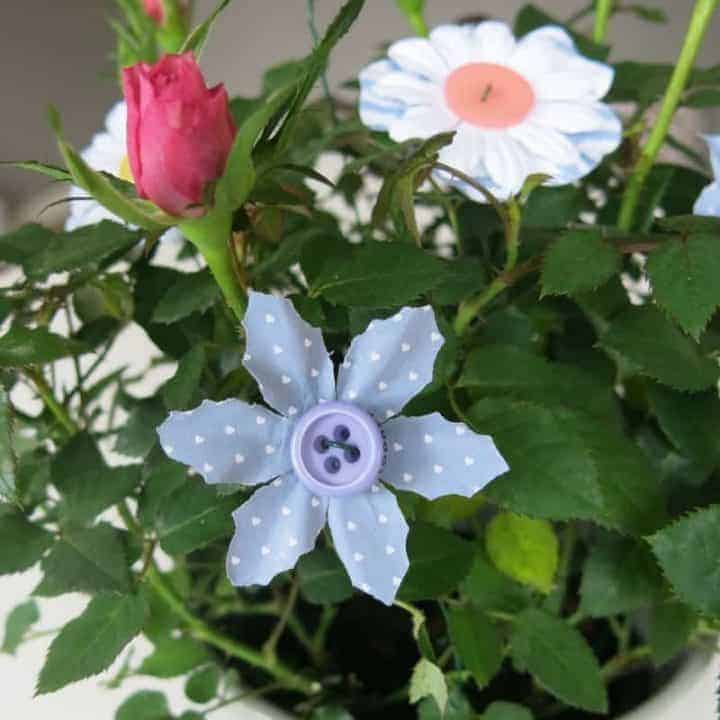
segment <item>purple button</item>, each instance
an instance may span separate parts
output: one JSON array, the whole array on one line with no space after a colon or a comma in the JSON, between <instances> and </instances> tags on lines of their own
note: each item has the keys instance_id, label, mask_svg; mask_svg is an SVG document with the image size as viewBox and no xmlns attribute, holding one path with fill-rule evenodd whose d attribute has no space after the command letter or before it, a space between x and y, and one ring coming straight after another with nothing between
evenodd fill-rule
<instances>
[{"instance_id":1,"label":"purple button","mask_svg":"<svg viewBox=\"0 0 720 720\"><path fill-rule=\"evenodd\" d=\"M344 496L364 491L376 482L384 460L384 441L378 425L370 415L356 406L339 402L328 402L314 407L300 419L294 431L291 443L291 458L296 474L311 492L326 496Z\"/></svg>"}]
</instances>

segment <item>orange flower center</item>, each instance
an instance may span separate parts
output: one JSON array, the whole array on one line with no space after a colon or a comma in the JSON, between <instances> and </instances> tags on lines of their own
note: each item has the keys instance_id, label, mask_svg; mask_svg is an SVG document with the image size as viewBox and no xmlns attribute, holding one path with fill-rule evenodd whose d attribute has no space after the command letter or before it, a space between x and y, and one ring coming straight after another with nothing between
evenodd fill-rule
<instances>
[{"instance_id":1,"label":"orange flower center","mask_svg":"<svg viewBox=\"0 0 720 720\"><path fill-rule=\"evenodd\" d=\"M498 129L510 127L518 124L527 117L535 104L535 95L531 86L520 74L504 66L491 63L469 63L454 70L447 78L444 89L446 101L451 111L461 119L479 127Z\"/></svg>"}]
</instances>

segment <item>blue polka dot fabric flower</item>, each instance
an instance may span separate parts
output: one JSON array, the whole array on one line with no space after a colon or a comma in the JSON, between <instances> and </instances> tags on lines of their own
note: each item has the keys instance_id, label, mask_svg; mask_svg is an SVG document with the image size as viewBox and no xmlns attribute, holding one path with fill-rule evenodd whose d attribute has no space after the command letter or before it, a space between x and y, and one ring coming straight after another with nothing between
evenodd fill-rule
<instances>
[{"instance_id":1,"label":"blue polka dot fabric flower","mask_svg":"<svg viewBox=\"0 0 720 720\"><path fill-rule=\"evenodd\" d=\"M354 339L336 377L320 331L304 322L287 299L251 292L244 323L248 345L243 364L256 379L265 400L276 412L236 400L206 401L193 411L172 413L158 430L162 446L169 457L189 465L210 484L231 483L262 486L234 513L235 533L228 552L227 573L235 586L266 585L277 574L293 568L300 556L310 551L327 521L336 550L355 587L391 605L409 566L406 547L408 526L391 489L412 491L430 499L452 494L470 497L509 469L490 437L478 435L463 424L450 422L437 413L419 417L400 417L400 410L431 381L436 356L443 343L432 308L405 308L389 319L372 321L365 332Z\"/></svg>"},{"instance_id":2,"label":"blue polka dot fabric flower","mask_svg":"<svg viewBox=\"0 0 720 720\"><path fill-rule=\"evenodd\" d=\"M548 185L570 184L590 173L605 156L615 151L621 142L622 124L613 110L602 101L613 83L613 67L581 56L568 32L557 26L540 27L517 40L506 23L489 21L473 25L443 25L434 29L427 38L407 38L391 44L386 58L371 64L360 73L360 117L366 126L386 132L397 142L455 131L454 141L440 151L440 161L466 173L503 201L520 191L527 176L534 174L549 175ZM447 180L478 202L486 202L485 196L467 184L438 171L439 180Z\"/></svg>"},{"instance_id":3,"label":"blue polka dot fabric flower","mask_svg":"<svg viewBox=\"0 0 720 720\"><path fill-rule=\"evenodd\" d=\"M706 216L716 216L720 217L720 134L703 136L710 151L710 159L714 177L714 181L703 189L694 206L694 214Z\"/></svg>"}]
</instances>

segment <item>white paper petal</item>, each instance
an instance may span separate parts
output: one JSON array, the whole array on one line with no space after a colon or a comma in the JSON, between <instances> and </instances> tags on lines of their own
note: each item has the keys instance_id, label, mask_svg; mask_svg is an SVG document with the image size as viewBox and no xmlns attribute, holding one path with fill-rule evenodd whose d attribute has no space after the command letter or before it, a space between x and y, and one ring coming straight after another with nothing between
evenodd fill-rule
<instances>
[{"instance_id":1,"label":"white paper petal","mask_svg":"<svg viewBox=\"0 0 720 720\"><path fill-rule=\"evenodd\" d=\"M606 105L597 102L587 103L559 101L537 103L529 119L539 124L556 129L561 132L573 134L579 133L602 132L617 132L620 124L616 114Z\"/></svg>"},{"instance_id":2,"label":"white paper petal","mask_svg":"<svg viewBox=\"0 0 720 720\"><path fill-rule=\"evenodd\" d=\"M459 120L443 107L437 104L429 106L414 106L409 108L390 125L390 137L397 142L402 142L414 138L424 139L443 132L450 132L458 126Z\"/></svg>"},{"instance_id":3,"label":"white paper petal","mask_svg":"<svg viewBox=\"0 0 720 720\"><path fill-rule=\"evenodd\" d=\"M413 74L400 71L387 73L374 84L373 90L379 97L402 102L407 106L418 105L440 104L442 100L442 94L439 85Z\"/></svg>"},{"instance_id":4,"label":"white paper petal","mask_svg":"<svg viewBox=\"0 0 720 720\"><path fill-rule=\"evenodd\" d=\"M300 317L288 299L250 291L248 309L243 320L246 336L246 352L243 363L256 380L266 401L282 414L291 417L301 414L322 401L334 399L334 370L326 349L321 331L311 326Z\"/></svg>"},{"instance_id":5,"label":"white paper petal","mask_svg":"<svg viewBox=\"0 0 720 720\"><path fill-rule=\"evenodd\" d=\"M462 423L450 423L437 412L427 416L407 418L401 417L390 420L384 427L388 445L387 462L381 478L398 489L417 493L429 499L450 495L469 497L481 490L495 478L510 469L490 437L476 434Z\"/></svg>"},{"instance_id":6,"label":"white paper petal","mask_svg":"<svg viewBox=\"0 0 720 720\"><path fill-rule=\"evenodd\" d=\"M210 484L225 483L252 485L264 483L288 471L291 466L288 447L290 422L261 407L249 405L238 400L227 400L220 403L206 400L197 409L186 412L172 412L158 430L161 445L168 456L193 468Z\"/></svg>"},{"instance_id":7,"label":"white paper petal","mask_svg":"<svg viewBox=\"0 0 720 720\"><path fill-rule=\"evenodd\" d=\"M407 402L420 392L432 379L435 360L444 340L438 329L433 310L429 306L425 308L405 308L389 319L372 321L365 332L354 339L339 372L338 383L338 400L354 403L370 413L380 422L400 412Z\"/></svg>"},{"instance_id":8,"label":"white paper petal","mask_svg":"<svg viewBox=\"0 0 720 720\"><path fill-rule=\"evenodd\" d=\"M326 520L327 499L313 496L291 473L257 490L252 497L233 513L236 531L230 545L227 558L227 575L234 586L266 585L278 574L294 567L299 557L313 549Z\"/></svg>"},{"instance_id":9,"label":"white paper petal","mask_svg":"<svg viewBox=\"0 0 720 720\"><path fill-rule=\"evenodd\" d=\"M580 153L577 147L569 138L553 128L540 125L531 121L527 121L516 127L508 129L508 134L535 156L549 162L551 166L575 165L581 162ZM534 167L532 172L537 172Z\"/></svg>"},{"instance_id":10,"label":"white paper petal","mask_svg":"<svg viewBox=\"0 0 720 720\"><path fill-rule=\"evenodd\" d=\"M408 526L394 496L385 488L376 485L374 490L344 498L332 498L329 503L328 520L336 550L346 568L354 586L387 605L392 605L409 565L406 549Z\"/></svg>"}]
</instances>

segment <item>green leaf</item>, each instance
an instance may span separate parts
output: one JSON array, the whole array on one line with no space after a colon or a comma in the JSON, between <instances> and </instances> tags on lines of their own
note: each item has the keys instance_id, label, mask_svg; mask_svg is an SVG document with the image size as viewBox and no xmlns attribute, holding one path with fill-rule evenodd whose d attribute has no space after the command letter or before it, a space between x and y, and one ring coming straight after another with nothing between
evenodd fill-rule
<instances>
[{"instance_id":1,"label":"green leaf","mask_svg":"<svg viewBox=\"0 0 720 720\"><path fill-rule=\"evenodd\" d=\"M328 605L340 603L349 598L353 592L351 582L343 565L333 551L328 548L317 548L311 552L301 557L297 565L301 591L305 599L313 604Z\"/></svg>"},{"instance_id":2,"label":"green leaf","mask_svg":"<svg viewBox=\"0 0 720 720\"><path fill-rule=\"evenodd\" d=\"M514 346L500 344L477 347L469 353L457 386L472 390L474 395L508 397L531 401L544 405L554 406L558 405L580 410L606 418L617 417L617 401L609 384L601 377L575 365L548 361L542 357Z\"/></svg>"},{"instance_id":3,"label":"green leaf","mask_svg":"<svg viewBox=\"0 0 720 720\"><path fill-rule=\"evenodd\" d=\"M720 90L712 89L703 89L692 92L683 101L684 106L692 108L702 108L715 107L720 105Z\"/></svg>"},{"instance_id":4,"label":"green leaf","mask_svg":"<svg viewBox=\"0 0 720 720\"><path fill-rule=\"evenodd\" d=\"M99 451L91 437L84 433L77 435L54 456L51 467L52 481L62 495L66 505L65 514L69 520L80 524L90 521L107 508L116 504L129 495L139 483L140 478L139 467L107 468Z\"/></svg>"},{"instance_id":5,"label":"green leaf","mask_svg":"<svg viewBox=\"0 0 720 720\"><path fill-rule=\"evenodd\" d=\"M169 410L185 410L193 405L193 400L198 394L200 382L206 361L206 353L203 345L197 345L181 358L175 374L162 388L162 394L165 406Z\"/></svg>"},{"instance_id":6,"label":"green leaf","mask_svg":"<svg viewBox=\"0 0 720 720\"><path fill-rule=\"evenodd\" d=\"M4 638L0 651L9 654L14 654L23 641L28 630L40 619L40 615L37 605L34 601L30 600L16 607L11 611L6 620Z\"/></svg>"},{"instance_id":7,"label":"green leaf","mask_svg":"<svg viewBox=\"0 0 720 720\"><path fill-rule=\"evenodd\" d=\"M579 611L588 617L602 617L631 612L658 602L664 596L664 583L658 567L646 544L623 538L607 538L591 546L590 553L584 569L580 591L581 600Z\"/></svg>"},{"instance_id":8,"label":"green leaf","mask_svg":"<svg viewBox=\"0 0 720 720\"><path fill-rule=\"evenodd\" d=\"M128 560L121 532L106 524L101 524L91 528L66 529L48 555L43 559L42 566L44 577L34 594L40 596L51 597L70 592L103 593L113 592L124 593L130 590L131 584Z\"/></svg>"},{"instance_id":9,"label":"green leaf","mask_svg":"<svg viewBox=\"0 0 720 720\"><path fill-rule=\"evenodd\" d=\"M450 532L429 524L415 523L411 528L408 540L408 550L410 566L400 591L401 599L412 601L437 598L453 591L467 575L473 562L474 552L473 545Z\"/></svg>"},{"instance_id":10,"label":"green leaf","mask_svg":"<svg viewBox=\"0 0 720 720\"><path fill-rule=\"evenodd\" d=\"M444 268L442 261L412 245L407 244L371 242L358 246L347 246L344 256L329 257L314 281L310 290L311 297L323 296L332 303L350 306L381 307L391 307L409 303L428 292L441 281ZM309 250L315 243L310 243L304 250Z\"/></svg>"},{"instance_id":11,"label":"green leaf","mask_svg":"<svg viewBox=\"0 0 720 720\"><path fill-rule=\"evenodd\" d=\"M54 233L46 227L36 224L27 224L12 232L0 236L0 260L21 266L26 273L30 272L31 262L35 255L42 251L46 244L52 240Z\"/></svg>"},{"instance_id":12,"label":"green leaf","mask_svg":"<svg viewBox=\"0 0 720 720\"><path fill-rule=\"evenodd\" d=\"M603 284L619 270L621 257L612 243L604 239L600 231L572 231L564 234L550 246L544 258L542 274L543 294L571 295L596 289Z\"/></svg>"},{"instance_id":13,"label":"green leaf","mask_svg":"<svg viewBox=\"0 0 720 720\"><path fill-rule=\"evenodd\" d=\"M222 675L220 668L215 665L208 665L207 667L199 669L188 678L185 685L185 693L188 699L199 704L204 704L209 702L217 696Z\"/></svg>"},{"instance_id":14,"label":"green leaf","mask_svg":"<svg viewBox=\"0 0 720 720\"><path fill-rule=\"evenodd\" d=\"M56 691L69 684L99 673L108 668L122 650L142 629L147 610L145 600L139 595L101 596L92 600L81 615L66 625L52 643L38 681L37 694L44 694Z\"/></svg>"},{"instance_id":15,"label":"green leaf","mask_svg":"<svg viewBox=\"0 0 720 720\"><path fill-rule=\"evenodd\" d=\"M459 687L453 685L450 689L447 706L444 713L441 713L437 703L433 698L429 697L420 702L418 709L418 720L474 720L476 715L468 699Z\"/></svg>"},{"instance_id":16,"label":"green leaf","mask_svg":"<svg viewBox=\"0 0 720 720\"><path fill-rule=\"evenodd\" d=\"M573 32L560 21L531 4L524 6L516 16L514 28L515 34L519 37L541 27L549 25L561 26L568 31L577 45L581 54L597 60L606 60L610 50L609 46L603 45L593 42L583 35Z\"/></svg>"},{"instance_id":17,"label":"green leaf","mask_svg":"<svg viewBox=\"0 0 720 720\"><path fill-rule=\"evenodd\" d=\"M527 228L562 228L571 222L576 221L579 215L588 205L582 190L571 185L562 187L541 187L534 190L529 199L523 212L523 225Z\"/></svg>"},{"instance_id":18,"label":"green leaf","mask_svg":"<svg viewBox=\"0 0 720 720\"><path fill-rule=\"evenodd\" d=\"M493 481L486 492L495 501L517 513L554 520L586 519L632 534L644 534L657 528L665 520L664 501L656 477L642 451L621 433L588 415L563 408L548 408L530 403L497 398L477 402L468 413L477 432L491 434L510 467L509 472Z\"/></svg>"},{"instance_id":19,"label":"green leaf","mask_svg":"<svg viewBox=\"0 0 720 720\"><path fill-rule=\"evenodd\" d=\"M530 604L532 597L532 591L527 587L519 584L497 570L489 561L482 550L478 550L473 565L462 586L462 590L467 596L474 607L484 610L491 610L507 612L519 612Z\"/></svg>"},{"instance_id":20,"label":"green leaf","mask_svg":"<svg viewBox=\"0 0 720 720\"><path fill-rule=\"evenodd\" d=\"M176 224L175 219L161 211L149 202L133 199L118 188L120 182L92 169L84 160L62 137L59 115L53 107L50 112L50 122L56 136L60 152L75 184L87 192L114 215L120 217L127 223L158 234L168 226Z\"/></svg>"},{"instance_id":21,"label":"green leaf","mask_svg":"<svg viewBox=\"0 0 720 720\"><path fill-rule=\"evenodd\" d=\"M308 720L354 720L353 716L345 709L339 706L334 705L324 706L325 707L316 708L310 716Z\"/></svg>"},{"instance_id":22,"label":"green leaf","mask_svg":"<svg viewBox=\"0 0 720 720\"><path fill-rule=\"evenodd\" d=\"M185 675L194 669L208 661L209 657L206 650L194 640L188 637L166 638L156 644L153 653L145 659L138 670L140 674L150 675L161 678L170 678Z\"/></svg>"},{"instance_id":23,"label":"green leaf","mask_svg":"<svg viewBox=\"0 0 720 720\"><path fill-rule=\"evenodd\" d=\"M649 539L654 553L678 597L692 607L702 612L720 618L720 566L717 549L720 545L720 505L714 505L686 516L659 531Z\"/></svg>"},{"instance_id":24,"label":"green leaf","mask_svg":"<svg viewBox=\"0 0 720 720\"><path fill-rule=\"evenodd\" d=\"M160 425L165 418L167 413L163 405L156 397L150 400L140 401L131 412L125 424L118 434L116 440L115 451L128 457L135 458L145 458L150 452L157 442L156 428Z\"/></svg>"},{"instance_id":25,"label":"green leaf","mask_svg":"<svg viewBox=\"0 0 720 720\"><path fill-rule=\"evenodd\" d=\"M231 0L222 0L212 13L189 34L180 50L180 53L190 52L194 52L197 57L201 55L208 38L211 30L215 22L224 9L230 4Z\"/></svg>"},{"instance_id":26,"label":"green leaf","mask_svg":"<svg viewBox=\"0 0 720 720\"><path fill-rule=\"evenodd\" d=\"M19 572L29 568L39 561L45 552L53 544L53 536L42 528L29 522L25 517L12 506L0 504L0 575Z\"/></svg>"},{"instance_id":27,"label":"green leaf","mask_svg":"<svg viewBox=\"0 0 720 720\"><path fill-rule=\"evenodd\" d=\"M0 161L0 165L8 165L13 167L38 173L57 181L64 181L68 182L72 180L72 176L64 169L60 167L35 161Z\"/></svg>"},{"instance_id":28,"label":"green leaf","mask_svg":"<svg viewBox=\"0 0 720 720\"><path fill-rule=\"evenodd\" d=\"M178 280L167 290L158 303L152 317L153 322L169 324L174 323L196 312L204 313L216 302L220 295L220 289L209 270L204 270L196 273L179 274Z\"/></svg>"},{"instance_id":29,"label":"green leaf","mask_svg":"<svg viewBox=\"0 0 720 720\"><path fill-rule=\"evenodd\" d=\"M658 309L648 306L627 310L613 320L609 328L600 338L600 345L609 352L627 361L629 371L649 376L666 385L685 391L700 391L716 384L719 373L717 363L702 354L698 346L680 332Z\"/></svg>"},{"instance_id":30,"label":"green leaf","mask_svg":"<svg viewBox=\"0 0 720 720\"><path fill-rule=\"evenodd\" d=\"M533 716L531 712L522 706L506 702L500 701L492 703L478 720L533 720Z\"/></svg>"},{"instance_id":31,"label":"green leaf","mask_svg":"<svg viewBox=\"0 0 720 720\"><path fill-rule=\"evenodd\" d=\"M670 240L648 255L647 270L652 282L654 299L684 330L697 339L702 333L720 303L720 287L717 282L720 271L720 242L716 235L694 235L675 240Z\"/></svg>"},{"instance_id":32,"label":"green leaf","mask_svg":"<svg viewBox=\"0 0 720 720\"><path fill-rule=\"evenodd\" d=\"M490 559L499 570L520 583L531 586L546 594L552 590L559 559L559 544L552 525L546 521L534 519L512 513L500 513L494 517L486 527L485 538L486 549Z\"/></svg>"},{"instance_id":33,"label":"green leaf","mask_svg":"<svg viewBox=\"0 0 720 720\"><path fill-rule=\"evenodd\" d=\"M58 234L48 239L40 250L32 254L31 261L24 264L26 275L31 279L41 279L52 273L82 269L90 265L97 264L112 255L130 248L142 239L142 234L117 223L105 220L97 225L83 227L71 232Z\"/></svg>"},{"instance_id":34,"label":"green leaf","mask_svg":"<svg viewBox=\"0 0 720 720\"><path fill-rule=\"evenodd\" d=\"M419 36L428 36L428 28L424 18L424 13L426 0L396 0L397 6L406 16L411 26Z\"/></svg>"},{"instance_id":35,"label":"green leaf","mask_svg":"<svg viewBox=\"0 0 720 720\"><path fill-rule=\"evenodd\" d=\"M182 464L168 460L164 460L153 468L146 478L139 505L139 517L141 524L154 527L157 513L167 497L173 492L188 482L188 475L187 468Z\"/></svg>"},{"instance_id":36,"label":"green leaf","mask_svg":"<svg viewBox=\"0 0 720 720\"><path fill-rule=\"evenodd\" d=\"M447 611L447 619L450 636L456 652L465 668L471 672L478 686L482 688L487 685L499 670L503 660L503 644L500 634L495 626L478 610L471 608L453 608Z\"/></svg>"},{"instance_id":37,"label":"green leaf","mask_svg":"<svg viewBox=\"0 0 720 720\"><path fill-rule=\"evenodd\" d=\"M115 720L172 720L172 715L169 710L166 698L163 693L156 691L139 691L124 701L115 714Z\"/></svg>"},{"instance_id":38,"label":"green leaf","mask_svg":"<svg viewBox=\"0 0 720 720\"><path fill-rule=\"evenodd\" d=\"M14 416L12 404L5 386L0 383L0 501L7 500L11 502L16 499L17 461L14 440Z\"/></svg>"},{"instance_id":39,"label":"green leaf","mask_svg":"<svg viewBox=\"0 0 720 720\"><path fill-rule=\"evenodd\" d=\"M648 397L652 408L663 431L680 453L693 460L703 467L714 467L720 464L720 445L718 441L720 434L720 400L716 389L690 395L657 385L648 388Z\"/></svg>"},{"instance_id":40,"label":"green leaf","mask_svg":"<svg viewBox=\"0 0 720 720\"><path fill-rule=\"evenodd\" d=\"M86 345L50 332L44 328L30 329L20 325L15 325L4 335L0 339L0 367L21 367L34 364L47 364L59 359L72 355L79 355L87 350Z\"/></svg>"},{"instance_id":41,"label":"green leaf","mask_svg":"<svg viewBox=\"0 0 720 720\"><path fill-rule=\"evenodd\" d=\"M671 660L686 649L699 621L698 613L680 602L669 602L653 608L648 636L648 642L651 647L653 661L657 667Z\"/></svg>"},{"instance_id":42,"label":"green leaf","mask_svg":"<svg viewBox=\"0 0 720 720\"><path fill-rule=\"evenodd\" d=\"M415 666L410 680L409 697L410 704L414 704L427 697L432 697L436 702L443 715L448 704L448 687L442 671L438 666L423 657Z\"/></svg>"},{"instance_id":43,"label":"green leaf","mask_svg":"<svg viewBox=\"0 0 720 720\"><path fill-rule=\"evenodd\" d=\"M170 555L188 553L232 532L232 521L231 514L238 504L237 498L220 496L214 488L206 486L196 480L189 481L166 498L159 510L157 517L157 531L162 548Z\"/></svg>"},{"instance_id":44,"label":"green leaf","mask_svg":"<svg viewBox=\"0 0 720 720\"><path fill-rule=\"evenodd\" d=\"M573 627L556 617L537 609L527 609L516 617L511 637L512 657L517 669L530 672L541 686L567 704L591 712L606 713L608 708L607 694L602 679L598 662L582 635Z\"/></svg>"}]
</instances>

